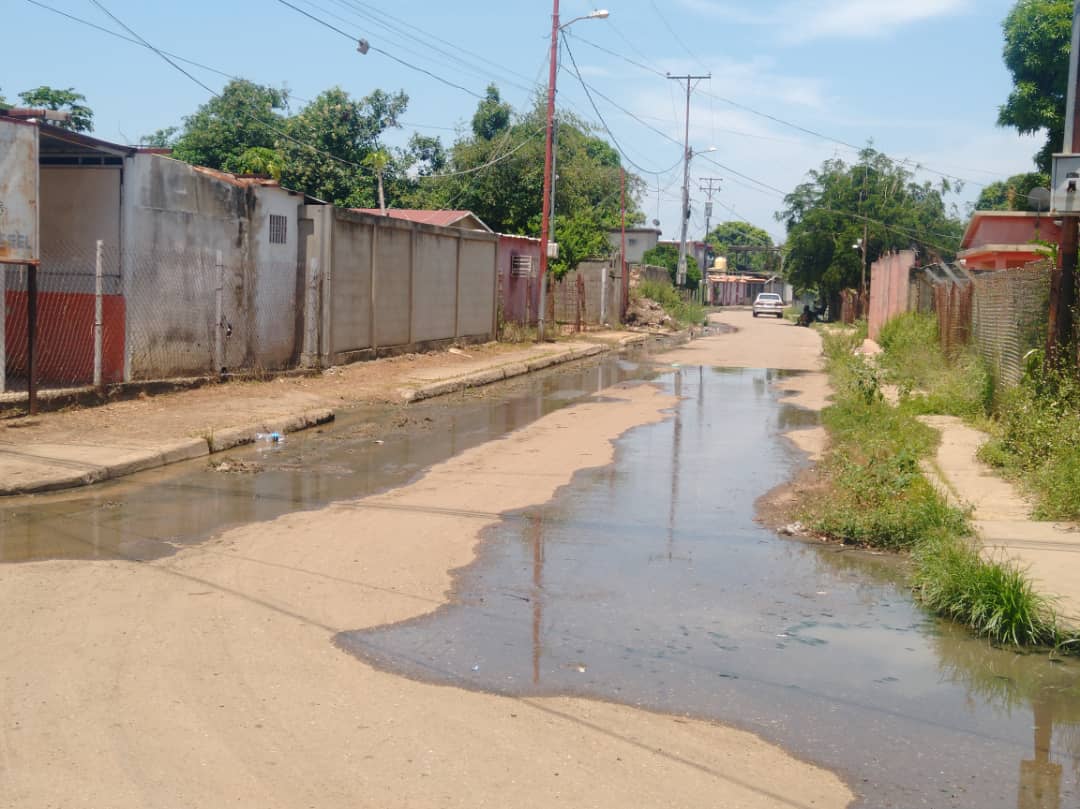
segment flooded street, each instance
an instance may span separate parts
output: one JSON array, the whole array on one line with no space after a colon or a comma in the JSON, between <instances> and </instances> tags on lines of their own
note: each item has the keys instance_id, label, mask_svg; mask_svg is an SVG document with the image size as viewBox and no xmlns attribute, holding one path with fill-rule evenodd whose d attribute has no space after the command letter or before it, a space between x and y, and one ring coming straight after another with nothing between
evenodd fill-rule
<instances>
[{"instance_id":1,"label":"flooded street","mask_svg":"<svg viewBox=\"0 0 1080 809\"><path fill-rule=\"evenodd\" d=\"M663 375L663 385L683 397L674 420L634 430L618 442L615 466L583 472L547 506L514 515L488 534L480 559L458 576L454 604L404 625L343 635L338 641L363 659L415 678L514 695L573 694L734 723L847 776L867 807L1073 807L1080 798L1080 668L1036 654L1025 656L993 650L913 606L898 560L779 539L753 522L755 497L787 479L800 458L779 433L812 420L810 414L777 402L775 371L682 368Z\"/></svg>"},{"instance_id":2,"label":"flooded street","mask_svg":"<svg viewBox=\"0 0 1080 809\"><path fill-rule=\"evenodd\" d=\"M505 386L498 394L352 412L331 426L263 445L66 495L24 498L0 507L0 570L51 564L57 577L88 560L178 572L187 598L244 596L252 608L225 658L246 659L248 638L268 671L291 667L291 628L251 628L267 608L320 631L305 666L341 667L326 636L351 655L335 677L349 678L360 660L382 671L385 694L399 694L405 680L440 688L431 699L447 700L445 685L510 698L512 706L534 705L535 698L585 698L719 722L747 730L843 777L863 807L1005 807L1067 809L1080 805L1080 665L999 651L924 613L910 600L901 560L781 539L754 522L754 502L807 461L783 433L817 424L817 414L780 401L789 373L755 369L720 369L637 356L603 360ZM283 588L245 582L239 565L218 581L211 554L171 568L170 559L233 527L253 526L332 504L363 532L376 511L433 512L431 505L358 502L358 498L425 483L424 470L567 409L616 401L623 391L651 383L678 401L666 420L634 427L615 441L615 463L581 468L550 502L490 515L462 505L455 518L487 520L475 560L455 571L449 605L352 615L377 587L345 589L344 609L300 609L313 564L298 547ZM247 709L222 722L244 726L267 710L259 688L241 690ZM167 603L147 611L151 637L162 625L182 634L185 624ZM308 710L348 716L350 705L335 706L332 688ZM348 727L366 729L379 723L367 715ZM394 697L398 732L405 698ZM221 607L214 607L203 619L220 622ZM279 529L273 541L296 542ZM282 721L286 739L298 726ZM726 804L704 796L698 806ZM788 800L761 805L809 806ZM141 595L127 604L144 611ZM267 719L244 733L260 734ZM343 570L341 582L360 584Z\"/></svg>"}]
</instances>

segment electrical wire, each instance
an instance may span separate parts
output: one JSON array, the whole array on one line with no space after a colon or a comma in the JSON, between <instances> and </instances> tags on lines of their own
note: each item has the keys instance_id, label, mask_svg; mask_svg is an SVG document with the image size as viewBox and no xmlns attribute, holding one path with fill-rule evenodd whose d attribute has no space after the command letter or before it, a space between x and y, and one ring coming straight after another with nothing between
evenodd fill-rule
<instances>
[{"instance_id":1,"label":"electrical wire","mask_svg":"<svg viewBox=\"0 0 1080 809\"><path fill-rule=\"evenodd\" d=\"M623 149L607 124L594 100L589 86L582 77L572 50L567 43L566 51L570 58L575 74L585 93L593 110L597 116L603 128L606 132L617 150L630 164L643 173L653 175L666 175L675 167L662 171L655 171L644 168L634 161ZM678 161L682 163L682 158Z\"/></svg>"},{"instance_id":2,"label":"electrical wire","mask_svg":"<svg viewBox=\"0 0 1080 809\"><path fill-rule=\"evenodd\" d=\"M396 56L381 48L368 44L368 50L378 53L410 69L428 76L443 84L466 93L476 98L483 100L485 96L461 85L457 84L422 67L413 64ZM301 8L286 0L276 0L281 4L286 6L317 23L339 34L354 44L359 42L358 38L353 36L336 26Z\"/></svg>"},{"instance_id":3,"label":"electrical wire","mask_svg":"<svg viewBox=\"0 0 1080 809\"><path fill-rule=\"evenodd\" d=\"M720 95L701 89L702 94L754 115L822 140L836 144L856 152L861 152L865 147L860 147L843 140L765 112ZM576 34L576 39L593 48L623 61L642 70L660 77L667 78L667 74L657 68L635 60ZM937 175L944 178L979 187L986 187L985 183L980 182L938 170L908 158L890 158L895 162ZM993 172L984 172L990 174L997 174Z\"/></svg>"}]
</instances>

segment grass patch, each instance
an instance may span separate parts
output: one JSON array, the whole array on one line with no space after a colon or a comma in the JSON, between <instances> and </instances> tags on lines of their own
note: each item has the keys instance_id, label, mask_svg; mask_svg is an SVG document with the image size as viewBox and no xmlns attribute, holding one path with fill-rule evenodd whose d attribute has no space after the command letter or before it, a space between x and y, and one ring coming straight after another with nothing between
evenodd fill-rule
<instances>
[{"instance_id":1,"label":"grass patch","mask_svg":"<svg viewBox=\"0 0 1080 809\"><path fill-rule=\"evenodd\" d=\"M1019 480L1036 499L1036 518L1046 520L1080 520L1080 384L1074 371L1045 371L1037 356L1020 385L1002 394L997 413L997 420L993 438L980 450L980 457L986 462L1001 469L1004 473Z\"/></svg>"},{"instance_id":2,"label":"grass patch","mask_svg":"<svg viewBox=\"0 0 1080 809\"><path fill-rule=\"evenodd\" d=\"M983 558L974 542L944 534L921 543L915 552L916 568L913 585L914 591L924 605L942 615L965 625L977 634L1000 644L1017 645L1058 645L1067 641L1059 630L1051 602L1036 593L1024 572L1016 563L1008 561L989 561Z\"/></svg>"},{"instance_id":3,"label":"grass patch","mask_svg":"<svg viewBox=\"0 0 1080 809\"><path fill-rule=\"evenodd\" d=\"M653 281L642 281L631 294L639 298L648 298L659 304L671 318L684 328L690 326L703 324L706 320L706 311L704 306L692 301L684 301L677 290L671 285Z\"/></svg>"},{"instance_id":4,"label":"grass patch","mask_svg":"<svg viewBox=\"0 0 1080 809\"><path fill-rule=\"evenodd\" d=\"M977 362L948 362L936 345L936 325L910 316L881 336L884 352L875 364L853 351L865 337L860 330L823 330L828 369L835 392L834 403L822 413L833 443L821 467L828 485L828 496L808 506L802 518L817 531L836 540L910 553L916 565L912 583L914 594L926 607L1002 645L1054 645L1076 652L1077 640L1063 636L1050 602L1037 594L1023 570L1011 562L985 560L980 554L967 514L946 502L923 475L919 463L936 449L938 433L916 419L921 413L932 412L975 417L987 411L986 373ZM880 388L883 378L900 385L903 394L898 408L885 403Z\"/></svg>"},{"instance_id":5,"label":"grass patch","mask_svg":"<svg viewBox=\"0 0 1080 809\"><path fill-rule=\"evenodd\" d=\"M946 357L940 348L937 319L915 313L907 313L891 320L882 328L878 341L884 351L879 360L886 381L898 387L901 400L909 410L918 414L943 414L971 420L985 417L991 410L994 392L993 377L972 347L966 346L951 357Z\"/></svg>"}]
</instances>

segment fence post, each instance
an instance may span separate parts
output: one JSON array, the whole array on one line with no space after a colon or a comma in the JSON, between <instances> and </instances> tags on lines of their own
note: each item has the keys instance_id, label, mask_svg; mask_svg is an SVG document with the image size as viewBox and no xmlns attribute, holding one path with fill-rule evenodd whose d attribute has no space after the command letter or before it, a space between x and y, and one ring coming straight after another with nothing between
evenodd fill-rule
<instances>
[{"instance_id":1,"label":"fence post","mask_svg":"<svg viewBox=\"0 0 1080 809\"><path fill-rule=\"evenodd\" d=\"M607 299L607 284L609 268L606 265L601 268L601 281L600 308L599 317L601 326L606 325Z\"/></svg>"},{"instance_id":2,"label":"fence post","mask_svg":"<svg viewBox=\"0 0 1080 809\"><path fill-rule=\"evenodd\" d=\"M6 285L7 265L0 264L0 394L6 392L6 340L5 336L6 324Z\"/></svg>"},{"instance_id":3,"label":"fence post","mask_svg":"<svg viewBox=\"0 0 1080 809\"><path fill-rule=\"evenodd\" d=\"M95 272L95 309L94 332L94 354L93 383L95 387L100 389L103 385L103 253L104 243L101 239L96 241Z\"/></svg>"},{"instance_id":4,"label":"fence post","mask_svg":"<svg viewBox=\"0 0 1080 809\"><path fill-rule=\"evenodd\" d=\"M215 353L215 374L222 374L225 370L225 323L223 294L224 290L224 269L222 253L219 249L216 253L215 269L216 273L216 288L215 292L216 306Z\"/></svg>"},{"instance_id":5,"label":"fence post","mask_svg":"<svg viewBox=\"0 0 1080 809\"><path fill-rule=\"evenodd\" d=\"M27 358L28 390L28 407L30 415L37 415L38 411L37 386L37 359L36 355L37 319L37 306L38 302L37 287L37 266L30 263L27 267Z\"/></svg>"}]
</instances>

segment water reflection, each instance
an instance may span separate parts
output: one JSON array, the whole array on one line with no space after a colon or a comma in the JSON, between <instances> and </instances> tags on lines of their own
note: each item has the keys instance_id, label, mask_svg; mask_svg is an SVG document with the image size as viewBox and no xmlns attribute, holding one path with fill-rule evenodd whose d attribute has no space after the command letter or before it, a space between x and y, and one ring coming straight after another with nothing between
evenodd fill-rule
<instances>
[{"instance_id":1,"label":"water reflection","mask_svg":"<svg viewBox=\"0 0 1080 809\"><path fill-rule=\"evenodd\" d=\"M946 648L977 672L1004 654L945 626L913 605L905 580L905 565L894 558L777 539L753 523L753 500L789 476L801 457L779 434L787 427L769 373L671 367L662 382L680 398L670 420L634 430L619 442L614 466L582 472L548 505L512 515L487 534L478 562L460 572L454 587L459 601L431 616L391 627L341 635L338 643L373 664L418 679L513 695L581 695L725 721L754 730L811 760L845 773L862 797L861 806L1013 807L1076 806L1076 772L1059 771L1069 740L1062 712L1054 710L1050 735L1044 703L1034 700L1011 712L970 686L963 666L944 666ZM1042 659L1032 655L1015 673L1016 682L1030 682ZM1065 684L1079 677L1075 664L1046 664ZM1059 697L1074 712L1080 697L1071 691Z\"/></svg>"}]
</instances>

